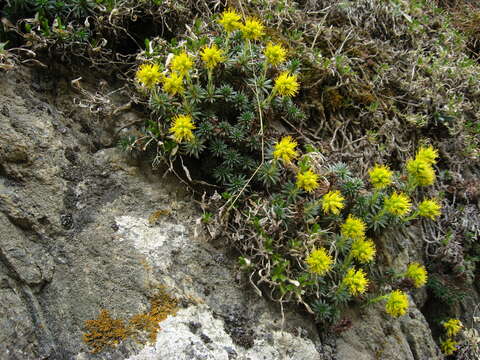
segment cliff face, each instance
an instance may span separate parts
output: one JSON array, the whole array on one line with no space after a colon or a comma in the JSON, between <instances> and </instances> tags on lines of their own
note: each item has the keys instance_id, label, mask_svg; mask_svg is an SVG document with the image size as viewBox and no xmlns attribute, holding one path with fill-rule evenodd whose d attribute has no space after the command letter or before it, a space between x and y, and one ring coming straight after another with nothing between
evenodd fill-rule
<instances>
[{"instance_id":1,"label":"cliff face","mask_svg":"<svg viewBox=\"0 0 480 360\"><path fill-rule=\"evenodd\" d=\"M149 165L135 164L116 148L108 148L110 124L73 105L73 98L78 96L65 80L58 79L58 74L19 69L1 74L0 107L0 162L0 240L0 308L0 358L5 359L151 359L160 357L164 359L293 358L311 359L319 355L320 343L311 321L289 311L283 332L280 331L282 318L278 310L238 281L234 272L234 260L226 254L225 245L208 243L198 222L201 212L176 179L169 176L163 177L163 171L151 172ZM178 300L177 316L169 318L162 324L156 346L144 346L131 336L117 346L93 355L82 339L86 320L96 319L102 309L107 310L113 319L123 319L125 324L133 316L150 310L149 300L161 284ZM130 121L137 115L129 112L114 117L117 124Z\"/></svg>"},{"instance_id":2,"label":"cliff face","mask_svg":"<svg viewBox=\"0 0 480 360\"><path fill-rule=\"evenodd\" d=\"M241 279L235 272L235 259L222 243L208 241L200 222L202 212L176 179L126 157L119 149L110 146L112 131L141 116L130 110L118 112L111 118L102 118L76 105L79 95L70 84L71 78L50 72L19 68L0 75L0 245L0 358L5 359L320 359L441 359L423 314L412 304L408 315L397 321L387 320L380 307L352 309L352 327L338 335L320 338L312 319L286 308L283 320L280 309L252 291L247 279ZM149 312L149 301L161 285L178 301L176 316L169 315L151 344L143 344L134 336L117 337L118 346L104 348L97 354L92 353L82 339L87 330L85 320L97 319L101 310L107 310L112 319L121 319L126 325L133 315ZM404 234L400 255L390 261L405 262L422 256L416 234ZM424 300L421 296L414 300L422 307ZM116 102L123 103L120 94Z\"/></svg>"}]
</instances>

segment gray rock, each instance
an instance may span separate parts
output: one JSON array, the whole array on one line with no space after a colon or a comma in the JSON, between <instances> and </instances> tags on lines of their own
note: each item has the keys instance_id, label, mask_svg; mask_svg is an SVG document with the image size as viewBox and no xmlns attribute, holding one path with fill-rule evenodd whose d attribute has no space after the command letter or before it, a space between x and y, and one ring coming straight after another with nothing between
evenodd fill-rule
<instances>
[{"instance_id":1,"label":"gray rock","mask_svg":"<svg viewBox=\"0 0 480 360\"><path fill-rule=\"evenodd\" d=\"M287 332L271 331L267 328L262 330L271 333L271 341L261 337L255 339L253 345L248 349L237 345L231 337L225 330L225 321L215 317L210 308L202 306L194 306L181 310L176 316L172 317L161 323L162 330L158 335L156 345L146 347L136 355L129 357L128 360L150 360L162 358L184 360L202 359L215 360L225 360L236 359L240 360L259 359L271 360L278 359L320 359L313 342L309 339L304 339ZM192 333L188 325L193 320L201 325L201 332ZM261 324L256 330L261 330Z\"/></svg>"},{"instance_id":2,"label":"gray rock","mask_svg":"<svg viewBox=\"0 0 480 360\"><path fill-rule=\"evenodd\" d=\"M291 311L286 311L284 328L279 310L238 281L234 270L235 261L226 255L223 243L216 247L206 239L197 223L202 214L178 180L151 170L150 164L133 162L116 148L101 148L100 138L110 138L108 125L73 106L72 97L76 96L64 81L56 79L59 96L52 98L28 88L36 76L31 70L20 69L3 77L0 94L0 108L9 110L0 112L0 179L0 252L0 359L111 359L148 358L150 353L165 359L178 359L180 349L185 359L261 359L318 358L319 339L312 321ZM125 319L148 310L150 296L159 284L165 285L187 307L179 310L178 315L164 321L155 346L145 346L130 339L113 348L93 355L82 340L85 321L97 317L101 309L107 309L113 317ZM199 324L196 332L192 332L191 322ZM64 104L60 110L53 106L52 102ZM128 113L129 120L139 115ZM122 114L114 120L122 121Z\"/></svg>"},{"instance_id":3,"label":"gray rock","mask_svg":"<svg viewBox=\"0 0 480 360\"><path fill-rule=\"evenodd\" d=\"M377 359L406 360L431 360L444 358L433 340L429 327L423 316L415 306L411 306L407 314L397 319L393 319L384 312L382 307L379 305L368 308L360 317L354 318L352 327L340 335L337 341L337 349L336 358L344 360L373 360Z\"/></svg>"}]
</instances>

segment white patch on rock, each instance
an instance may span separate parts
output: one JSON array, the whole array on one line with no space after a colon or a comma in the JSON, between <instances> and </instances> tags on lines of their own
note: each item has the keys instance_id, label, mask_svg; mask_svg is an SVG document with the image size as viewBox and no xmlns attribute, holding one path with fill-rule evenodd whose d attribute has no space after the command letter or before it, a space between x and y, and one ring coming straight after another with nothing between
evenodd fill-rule
<instances>
[{"instance_id":1,"label":"white patch on rock","mask_svg":"<svg viewBox=\"0 0 480 360\"><path fill-rule=\"evenodd\" d=\"M145 256L150 263L161 270L166 270L172 262L171 254L172 250L181 249L189 240L185 226L167 222L163 222L152 227L146 219L129 216L121 216L116 218L116 222L119 228L117 232L119 236L119 241L127 242L131 245L138 251Z\"/></svg>"},{"instance_id":2,"label":"white patch on rock","mask_svg":"<svg viewBox=\"0 0 480 360\"><path fill-rule=\"evenodd\" d=\"M157 336L156 345L144 347L139 354L131 356L126 360L227 360L231 359L242 360L255 360L259 359L266 360L286 360L290 359L301 360L318 359L319 355L312 340L294 336L288 332L272 331L263 338L256 337L254 346L248 350L234 344L230 336L225 332L223 320L215 318L206 306L193 306L179 311L176 316L170 316L164 321L160 323L161 329ZM196 324L196 330L192 330L190 324Z\"/></svg>"}]
</instances>

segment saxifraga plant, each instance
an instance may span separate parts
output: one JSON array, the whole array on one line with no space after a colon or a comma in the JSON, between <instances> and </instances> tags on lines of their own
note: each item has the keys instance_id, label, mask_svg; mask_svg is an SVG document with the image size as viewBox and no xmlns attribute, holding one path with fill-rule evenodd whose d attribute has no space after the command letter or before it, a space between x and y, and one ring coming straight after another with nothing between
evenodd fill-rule
<instances>
[{"instance_id":1,"label":"saxifraga plant","mask_svg":"<svg viewBox=\"0 0 480 360\"><path fill-rule=\"evenodd\" d=\"M305 116L291 99L301 90L298 78L299 62L287 59L287 50L281 45L265 41L265 28L258 19L248 18L243 22L235 10L227 10L216 21L224 29L214 37L196 34L167 48L157 48L144 54L151 60L140 65L136 75L139 90L147 98L154 118L148 122L143 134L130 140L128 147L143 150L151 148L159 158L171 164L178 158L196 158L201 165L204 177L228 190L226 198L231 207L241 195L243 200L235 209L237 215L230 225L232 242L241 253L240 266L259 284L267 285L271 298L280 302L295 302L303 304L321 322L335 322L340 318L342 309L352 302L385 303L385 311L393 317L403 316L408 310L408 296L397 280L405 280L414 288L425 286L428 276L425 267L418 263L410 263L407 268L396 271L387 287L373 291L375 280L372 274L375 264L378 236L382 232L421 218L434 220L442 214L439 200L430 197L416 202L419 188L432 185L437 177L433 167L438 156L437 150L430 146L421 146L415 157L406 162L404 175L396 174L386 165L376 164L369 171L368 186L365 180L352 174L347 165L342 163L326 166L317 161L319 152L309 144L303 152L297 140L290 136L277 136L270 126L279 116L298 121Z\"/></svg>"},{"instance_id":2,"label":"saxifraga plant","mask_svg":"<svg viewBox=\"0 0 480 360\"><path fill-rule=\"evenodd\" d=\"M268 187L277 181L276 166L265 166L264 161L271 157L268 147L272 132L269 124L285 116L294 121L303 118L305 114L290 100L299 92L298 61L287 59L287 50L280 44L262 41L266 38L264 25L258 19L250 18L241 23L241 17L233 10L227 10L216 21L221 29L214 38L197 34L166 49L159 49L149 53L151 61L140 66L136 76L140 90L148 99L149 105L154 112L154 120L150 122L143 135L130 140L130 144L139 149L152 148L158 156L169 164L179 157L200 159L202 176L210 181L225 185L231 194L246 190L247 184L255 184L261 187Z\"/></svg>"}]
</instances>

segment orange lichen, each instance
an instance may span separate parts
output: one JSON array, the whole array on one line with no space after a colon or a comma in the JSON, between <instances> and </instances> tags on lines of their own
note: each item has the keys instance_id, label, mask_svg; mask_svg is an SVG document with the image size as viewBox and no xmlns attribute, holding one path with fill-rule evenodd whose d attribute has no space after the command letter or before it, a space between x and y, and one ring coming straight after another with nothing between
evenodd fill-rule
<instances>
[{"instance_id":1,"label":"orange lichen","mask_svg":"<svg viewBox=\"0 0 480 360\"><path fill-rule=\"evenodd\" d=\"M148 220L150 225L152 225L156 223L159 219L160 217L169 215L171 214L171 210L166 209L162 209L154 212L149 216Z\"/></svg>"},{"instance_id":2,"label":"orange lichen","mask_svg":"<svg viewBox=\"0 0 480 360\"><path fill-rule=\"evenodd\" d=\"M164 320L170 315L175 315L177 307L177 299L172 297L162 288L160 288L155 296L150 301L150 308L149 312L132 316L129 323L130 328L137 334L137 339L140 339L139 334L142 333L146 333L150 342L153 343L156 341L157 334L160 329L159 323Z\"/></svg>"},{"instance_id":3,"label":"orange lichen","mask_svg":"<svg viewBox=\"0 0 480 360\"><path fill-rule=\"evenodd\" d=\"M83 336L83 341L91 348L93 353L96 353L100 351L105 347L109 346L109 347L118 345L122 341L127 338L130 334L129 328L127 327L122 319L113 319L107 310L101 310L97 319L85 321L85 327L87 331Z\"/></svg>"},{"instance_id":4,"label":"orange lichen","mask_svg":"<svg viewBox=\"0 0 480 360\"><path fill-rule=\"evenodd\" d=\"M138 314L133 316L132 316L130 320L129 325L135 332L135 337L138 342L143 343L145 342L142 337L142 333L146 332L148 335L148 339L151 343L155 343L157 333L160 329L159 323L152 317L148 314Z\"/></svg>"},{"instance_id":5,"label":"orange lichen","mask_svg":"<svg viewBox=\"0 0 480 360\"><path fill-rule=\"evenodd\" d=\"M163 288L159 288L156 294L150 300L150 309L147 313L136 314L131 317L126 325L124 319L113 319L107 310L101 310L98 318L93 320L86 320L85 325L86 331L83 336L83 340L91 349L92 353L96 353L101 351L106 347L112 347L117 345L124 340L130 337L134 337L138 341L143 343L143 333L147 336L149 342L155 343L158 331L161 329L159 323L164 320L170 315L175 315L178 303L176 299L168 294Z\"/></svg>"}]
</instances>

